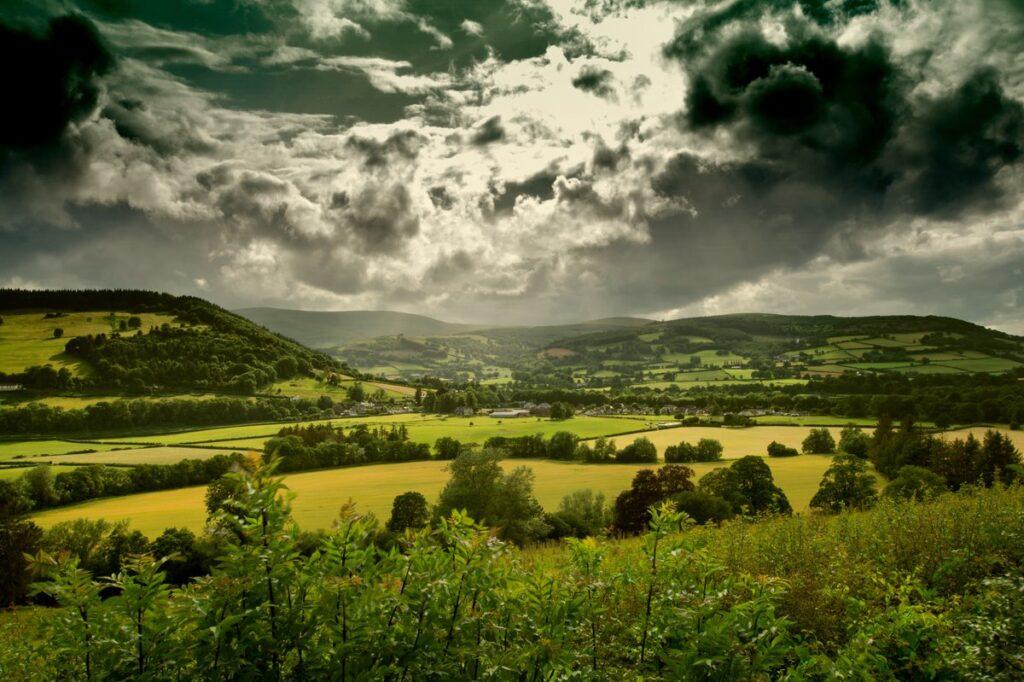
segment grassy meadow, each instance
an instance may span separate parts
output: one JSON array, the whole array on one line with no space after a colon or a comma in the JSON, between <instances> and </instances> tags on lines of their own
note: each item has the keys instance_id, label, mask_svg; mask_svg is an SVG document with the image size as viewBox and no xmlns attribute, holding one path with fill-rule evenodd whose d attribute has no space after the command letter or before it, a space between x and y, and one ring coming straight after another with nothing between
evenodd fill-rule
<instances>
[{"instance_id":1,"label":"grassy meadow","mask_svg":"<svg viewBox=\"0 0 1024 682\"><path fill-rule=\"evenodd\" d=\"M45 319L45 311L3 314L4 323L0 325L0 372L11 373L19 372L30 366L52 364L55 368L66 367L76 375L88 371L84 364L64 354L64 348L68 340L73 337L117 331L120 320L127 320L130 314L105 311L68 313L58 318ZM165 315L139 312L143 330L166 323L173 323L175 318ZM53 338L54 328L63 328L63 338Z\"/></svg>"},{"instance_id":2,"label":"grassy meadow","mask_svg":"<svg viewBox=\"0 0 1024 682\"><path fill-rule=\"evenodd\" d=\"M22 441L0 442L0 462L14 460L44 456L57 456L75 452L92 451L107 451L124 448L127 446L114 443L84 442L77 442L61 440L33 440L29 441Z\"/></svg>"},{"instance_id":3,"label":"grassy meadow","mask_svg":"<svg viewBox=\"0 0 1024 682\"><path fill-rule=\"evenodd\" d=\"M303 528L327 528L336 519L341 505L350 499L355 501L359 510L372 513L382 520L388 519L394 496L407 491L421 492L433 503L448 479L445 462L425 461L391 464L384 464L296 473L284 477L288 489L295 494L292 513ZM204 501L206 485L188 488L107 498L41 512L32 518L44 528L76 518L104 518L110 521L126 520L152 539L169 526L183 526L195 530L202 529L206 515ZM601 465L557 462L548 460L509 460L502 462L506 469L522 466L530 467L535 475L535 495L545 509L555 511L564 495L581 488L590 488L604 493L609 503L628 486L637 470L655 465L621 464ZM831 460L828 456L807 455L769 461L778 485L785 491L795 510L805 510ZM688 465L695 470L695 479L717 467L727 465L728 461Z\"/></svg>"},{"instance_id":4,"label":"grassy meadow","mask_svg":"<svg viewBox=\"0 0 1024 682\"><path fill-rule=\"evenodd\" d=\"M142 447L102 452L70 454L47 458L52 462L62 464L72 463L79 464L99 464L125 466L148 464L160 465L173 464L186 459L206 459L222 454L229 454L240 449L216 449L209 447L155 446L153 447ZM41 458L29 458L18 461L31 462Z\"/></svg>"},{"instance_id":5,"label":"grassy meadow","mask_svg":"<svg viewBox=\"0 0 1024 682\"><path fill-rule=\"evenodd\" d=\"M657 448L659 455L663 455L665 448L685 441L696 444L702 437L720 441L724 448L724 458L734 458L752 454L765 455L767 446L771 441L776 441L799 450L803 441L810 432L811 427L778 426L759 426L742 428L694 427L685 426L676 428L654 430L612 438L618 448L624 447L640 437L647 437ZM841 427L827 427L834 439L838 442Z\"/></svg>"}]
</instances>

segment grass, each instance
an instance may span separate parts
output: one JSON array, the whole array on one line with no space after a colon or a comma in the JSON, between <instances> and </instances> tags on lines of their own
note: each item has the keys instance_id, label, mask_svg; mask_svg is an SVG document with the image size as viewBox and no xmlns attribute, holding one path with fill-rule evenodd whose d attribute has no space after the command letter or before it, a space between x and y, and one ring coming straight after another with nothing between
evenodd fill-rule
<instances>
[{"instance_id":1,"label":"grass","mask_svg":"<svg viewBox=\"0 0 1024 682\"><path fill-rule=\"evenodd\" d=\"M143 400L148 401L171 400L207 400L219 397L218 395L209 393L201 394L181 394L157 396L143 396L121 395L80 396L70 395L35 397L24 399L19 399L12 396L3 404L15 407L22 407L39 404L66 409L80 409L101 402L113 402L119 400Z\"/></svg>"},{"instance_id":2,"label":"grass","mask_svg":"<svg viewBox=\"0 0 1024 682\"><path fill-rule=\"evenodd\" d=\"M940 364L962 370L973 372L999 372L1008 371L1021 366L1021 363L1012 360L1000 358L989 357L987 358L976 358L970 359L945 361Z\"/></svg>"},{"instance_id":3,"label":"grass","mask_svg":"<svg viewBox=\"0 0 1024 682\"><path fill-rule=\"evenodd\" d=\"M239 426L219 427L159 434L131 435L100 439L101 442L134 442L151 444L176 445L191 443L200 443L231 439L244 439L256 437L269 437L277 434L286 423L261 423ZM330 422L339 425L354 425L360 423L372 424L405 422L416 419L422 419L424 415L411 413L398 415L385 415L304 422L303 424Z\"/></svg>"},{"instance_id":4,"label":"grass","mask_svg":"<svg viewBox=\"0 0 1024 682\"><path fill-rule=\"evenodd\" d=\"M127 465L154 464L159 465L173 464L186 459L208 459L218 455L227 454L240 450L229 448L220 449L206 448L194 448L178 446L158 446L114 451L62 455L49 459L56 463ZM33 458L21 461L33 462Z\"/></svg>"},{"instance_id":5,"label":"grass","mask_svg":"<svg viewBox=\"0 0 1024 682\"><path fill-rule=\"evenodd\" d=\"M725 428L693 426L686 426L638 433L611 439L620 448L641 437L647 437L656 447L660 456L668 445L676 445L683 441L695 443L702 438L708 438L720 441L724 448L724 457L732 458L750 455L764 455L768 444L772 441L776 441L799 450L803 441L810 431L810 427L796 426L758 426L746 428ZM831 427L829 431L838 442L841 428Z\"/></svg>"},{"instance_id":6,"label":"grass","mask_svg":"<svg viewBox=\"0 0 1024 682\"><path fill-rule=\"evenodd\" d=\"M276 382L263 393L305 398L315 400L324 394L340 401L347 399L347 390L357 382L353 379L346 379L336 386L327 383L311 377L304 377ZM416 389L408 387L370 381L360 381L368 395L379 389L383 390L388 398L402 399L414 395Z\"/></svg>"},{"instance_id":7,"label":"grass","mask_svg":"<svg viewBox=\"0 0 1024 682\"><path fill-rule=\"evenodd\" d=\"M445 462L427 461L396 464L384 464L300 473L287 476L284 481L294 494L293 513L300 526L309 529L329 527L337 517L341 505L351 498L361 511L375 513L382 521L388 518L393 497L407 491L419 491L433 503L448 478ZM108 498L39 513L32 518L45 528L60 522L80 518L104 518L110 521L127 520L151 539L170 526L185 527L198 531L203 527L206 514L204 505L205 485L189 488ZM577 489L590 488L604 493L609 502L629 485L636 471L652 465L591 465L540 460L507 460L502 464L507 468L523 465L535 471L535 494L545 509L556 509L563 496ZM787 494L795 509L805 509L830 461L829 457L809 455L769 461L778 483ZM697 478L725 463L692 465Z\"/></svg>"},{"instance_id":8,"label":"grass","mask_svg":"<svg viewBox=\"0 0 1024 682\"><path fill-rule=\"evenodd\" d=\"M523 418L500 420L485 416L444 418L428 415L410 413L399 415L387 415L329 420L334 425L345 426L402 423L409 427L410 440L432 444L442 436L453 437L461 441L482 443L491 436L514 436L538 434L547 435L560 431L569 431L586 438L648 428L653 425L643 418L592 417L579 416L563 421L552 421L547 419ZM166 434L138 436L126 436L116 439L104 439L104 442L126 441L167 445L206 443L231 447L253 447L258 440L274 436L285 424L274 423L243 426L215 428Z\"/></svg>"},{"instance_id":9,"label":"grass","mask_svg":"<svg viewBox=\"0 0 1024 682\"><path fill-rule=\"evenodd\" d=\"M844 426L850 424L863 427L872 428L877 424L875 418L857 418L837 416L817 415L789 416L783 415L768 415L755 418L759 425L788 425L793 424L803 426Z\"/></svg>"},{"instance_id":10,"label":"grass","mask_svg":"<svg viewBox=\"0 0 1024 682\"><path fill-rule=\"evenodd\" d=\"M24 458L52 455L60 455L88 450L105 451L124 448L124 445L91 442L85 443L60 440L33 440L29 441L14 441L0 442L0 462L5 461L20 460Z\"/></svg>"},{"instance_id":11,"label":"grass","mask_svg":"<svg viewBox=\"0 0 1024 682\"><path fill-rule=\"evenodd\" d=\"M0 372L17 373L30 366L50 364L57 368L66 367L75 374L82 374L88 371L84 364L64 353L64 347L70 338L89 334L110 333L112 329L110 311L68 313L65 317L44 319L44 310L29 312L2 315L4 322L0 327ZM174 323L174 317L150 313L139 313L143 330L166 323ZM117 313L114 317L115 326L120 319L128 320L129 313ZM53 330L58 327L64 330L63 338L53 338Z\"/></svg>"}]
</instances>

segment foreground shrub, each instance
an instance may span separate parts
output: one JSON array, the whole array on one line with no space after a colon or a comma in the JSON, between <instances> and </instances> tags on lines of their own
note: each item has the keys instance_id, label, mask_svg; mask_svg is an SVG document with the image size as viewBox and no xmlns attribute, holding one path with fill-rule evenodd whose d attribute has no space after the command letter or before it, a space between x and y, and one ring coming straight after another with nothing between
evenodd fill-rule
<instances>
[{"instance_id":1,"label":"foreground shrub","mask_svg":"<svg viewBox=\"0 0 1024 682\"><path fill-rule=\"evenodd\" d=\"M36 567L46 579L37 587L60 605L39 617L0 619L0 674L6 679L528 679L1020 679L1024 646L1024 583L1020 572L1024 551L1024 489L995 487L919 503L883 499L872 511L725 523L721 528L692 528L686 515L665 504L649 510L649 530L640 538L613 544L580 539L536 555L516 552L458 511L440 519L436 530L410 533L398 547L380 548L378 523L347 508L311 553L301 551L301 534L290 517L288 495L270 468L234 475L239 493L213 520L224 540L212 573L181 590L165 586L161 558L132 558L108 581L97 581L71 556L38 556ZM100 590L111 587L117 594L102 600Z\"/></svg>"}]
</instances>

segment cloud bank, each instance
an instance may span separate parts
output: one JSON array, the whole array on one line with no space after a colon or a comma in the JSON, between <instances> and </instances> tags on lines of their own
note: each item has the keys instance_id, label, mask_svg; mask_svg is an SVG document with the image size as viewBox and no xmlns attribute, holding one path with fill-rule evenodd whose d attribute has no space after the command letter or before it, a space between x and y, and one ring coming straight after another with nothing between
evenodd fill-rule
<instances>
[{"instance_id":1,"label":"cloud bank","mask_svg":"<svg viewBox=\"0 0 1024 682\"><path fill-rule=\"evenodd\" d=\"M11 106L0 112L0 254L2 282L60 286L139 286L204 295L228 306L265 304L310 308L393 308L482 323L545 322L623 314L666 316L715 312L946 313L1024 333L1018 302L1024 300L1024 182L1024 14L1013 0L851 2L744 0L699 3L508 0L449 4L380 0L209 1L171 13L159 3L17 2L0 10L0 52Z\"/></svg>"}]
</instances>

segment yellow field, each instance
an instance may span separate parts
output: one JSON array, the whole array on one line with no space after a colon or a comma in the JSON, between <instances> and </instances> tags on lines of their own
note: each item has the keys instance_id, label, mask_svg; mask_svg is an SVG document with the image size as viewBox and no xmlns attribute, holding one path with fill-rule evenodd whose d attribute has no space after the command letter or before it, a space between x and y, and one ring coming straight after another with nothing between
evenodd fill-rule
<instances>
[{"instance_id":1,"label":"yellow field","mask_svg":"<svg viewBox=\"0 0 1024 682\"><path fill-rule=\"evenodd\" d=\"M306 529L329 527L344 502L353 498L361 510L372 512L382 520L388 518L393 497L407 491L419 491L433 503L448 477L444 462L427 461L395 464L386 464L298 473L286 477L287 486L297 495L293 507L296 520ZM198 531L205 522L204 498L206 487L190 488L109 498L39 513L32 518L43 527L75 518L104 518L110 521L127 520L152 539L168 526L184 526ZM508 460L502 464L507 468L522 465L530 467L535 473L535 492L542 505L549 510L556 509L563 496L579 488L590 488L604 493L609 502L628 486L634 474L642 465L590 465L539 460ZM795 510L805 510L831 460L827 457L809 455L767 461ZM697 477L725 463L692 465Z\"/></svg>"},{"instance_id":2,"label":"yellow field","mask_svg":"<svg viewBox=\"0 0 1024 682\"><path fill-rule=\"evenodd\" d=\"M973 427L948 431L938 434L943 438L949 440L966 438L969 434L973 435L980 440L984 438L985 433L989 430L995 430L1000 431L1003 435L1008 437L1018 450L1024 453L1024 431L1019 430L1013 431L1003 428L995 429L991 429L987 427Z\"/></svg>"},{"instance_id":3,"label":"yellow field","mask_svg":"<svg viewBox=\"0 0 1024 682\"><path fill-rule=\"evenodd\" d=\"M811 427L771 426L758 426L745 428L685 427L657 430L629 435L612 439L620 449L638 438L645 437L653 442L661 456L667 446L679 444L683 440L694 444L702 438L714 439L720 441L724 448L724 457L731 458L754 454L765 455L767 446L773 440L800 450L802 442L810 431ZM830 432L838 443L841 427L828 427Z\"/></svg>"},{"instance_id":4,"label":"yellow field","mask_svg":"<svg viewBox=\"0 0 1024 682\"><path fill-rule=\"evenodd\" d=\"M45 319L43 311L1 315L5 321L0 327L0 372L13 373L19 372L30 366L51 364L56 368L67 367L74 373L81 373L87 370L79 361L64 354L64 348L69 338L90 334L111 333L113 320L115 327L121 319L127 320L130 313L113 313L105 311L68 313L65 317ZM159 314L139 313L143 330L166 323L173 323L174 317ZM53 338L53 330L58 327L64 330L63 338Z\"/></svg>"}]
</instances>

